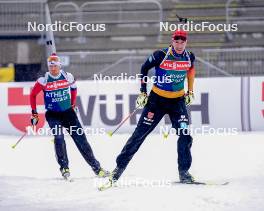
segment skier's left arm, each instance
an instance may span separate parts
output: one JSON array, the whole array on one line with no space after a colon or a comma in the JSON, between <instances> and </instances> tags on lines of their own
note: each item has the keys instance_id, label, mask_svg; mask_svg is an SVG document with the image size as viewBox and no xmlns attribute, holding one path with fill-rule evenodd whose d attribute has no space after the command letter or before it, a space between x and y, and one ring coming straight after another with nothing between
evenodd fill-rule
<instances>
[{"instance_id":1,"label":"skier's left arm","mask_svg":"<svg viewBox=\"0 0 264 211\"><path fill-rule=\"evenodd\" d=\"M76 80L75 80L73 75L71 73L67 73L68 79L70 84L71 100L71 105L74 109L76 105L77 91Z\"/></svg>"},{"instance_id":2,"label":"skier's left arm","mask_svg":"<svg viewBox=\"0 0 264 211\"><path fill-rule=\"evenodd\" d=\"M188 90L185 96L185 102L187 106L191 104L193 102L194 98L194 87L195 71L194 63L195 59L195 55L191 52L190 54L191 66L187 73L187 78Z\"/></svg>"}]
</instances>

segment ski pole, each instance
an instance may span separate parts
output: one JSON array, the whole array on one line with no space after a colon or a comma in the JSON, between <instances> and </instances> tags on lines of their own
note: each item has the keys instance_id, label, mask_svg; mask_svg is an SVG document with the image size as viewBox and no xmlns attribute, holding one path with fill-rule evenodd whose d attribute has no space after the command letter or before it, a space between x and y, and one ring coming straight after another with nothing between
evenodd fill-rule
<instances>
[{"instance_id":1,"label":"ski pole","mask_svg":"<svg viewBox=\"0 0 264 211\"><path fill-rule=\"evenodd\" d=\"M12 145L13 150L20 142L27 134L27 129L26 131L14 145ZM34 125L32 127L34 131L36 128L36 126Z\"/></svg>"},{"instance_id":2,"label":"ski pole","mask_svg":"<svg viewBox=\"0 0 264 211\"><path fill-rule=\"evenodd\" d=\"M126 118L122 120L113 132L108 132L108 134L110 137L117 131L118 131L119 128L131 117L132 117L137 110L140 109L140 106L137 107L133 110L134 111L130 113Z\"/></svg>"},{"instance_id":3,"label":"ski pole","mask_svg":"<svg viewBox=\"0 0 264 211\"><path fill-rule=\"evenodd\" d=\"M27 130L19 139L14 145L12 145L13 150L20 142L27 134Z\"/></svg>"},{"instance_id":4,"label":"ski pole","mask_svg":"<svg viewBox=\"0 0 264 211\"><path fill-rule=\"evenodd\" d=\"M172 128L171 126L168 132L163 132L163 138L166 139L167 139L170 133L170 131Z\"/></svg>"}]
</instances>

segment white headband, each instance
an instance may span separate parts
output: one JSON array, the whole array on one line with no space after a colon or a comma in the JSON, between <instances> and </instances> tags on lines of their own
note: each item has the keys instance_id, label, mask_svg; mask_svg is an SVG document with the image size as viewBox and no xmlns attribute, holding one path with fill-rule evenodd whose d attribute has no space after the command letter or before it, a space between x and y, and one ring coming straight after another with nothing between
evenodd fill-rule
<instances>
[{"instance_id":1,"label":"white headband","mask_svg":"<svg viewBox=\"0 0 264 211\"><path fill-rule=\"evenodd\" d=\"M61 65L59 61L49 61L48 64L48 66L53 65L61 66L59 65Z\"/></svg>"}]
</instances>

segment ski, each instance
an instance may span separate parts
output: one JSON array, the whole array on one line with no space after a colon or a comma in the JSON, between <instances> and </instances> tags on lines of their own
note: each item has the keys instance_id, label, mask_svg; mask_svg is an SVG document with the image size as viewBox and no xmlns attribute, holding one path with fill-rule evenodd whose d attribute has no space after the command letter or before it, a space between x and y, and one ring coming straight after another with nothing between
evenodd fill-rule
<instances>
[{"instance_id":1,"label":"ski","mask_svg":"<svg viewBox=\"0 0 264 211\"><path fill-rule=\"evenodd\" d=\"M229 182L227 181L217 182L219 181L196 181L187 183L183 183L179 181L174 181L170 183L172 184L170 185L194 185L211 186L224 186L229 184ZM99 186L98 189L100 191L104 191L113 187L117 187L116 186L113 182L109 180L109 181L104 184Z\"/></svg>"},{"instance_id":2,"label":"ski","mask_svg":"<svg viewBox=\"0 0 264 211\"><path fill-rule=\"evenodd\" d=\"M108 182L104 184L99 186L98 189L100 191L104 191L113 187L114 186L112 181L109 180Z\"/></svg>"},{"instance_id":3,"label":"ski","mask_svg":"<svg viewBox=\"0 0 264 211\"><path fill-rule=\"evenodd\" d=\"M226 181L224 182L207 181L196 181L188 183L183 183L179 181L175 181L177 182L172 182L172 184L176 184L189 185L200 185L215 186L224 186L229 184L230 183Z\"/></svg>"},{"instance_id":4,"label":"ski","mask_svg":"<svg viewBox=\"0 0 264 211\"><path fill-rule=\"evenodd\" d=\"M68 176L69 177L63 177L63 181L64 180L68 182L74 182L74 179Z\"/></svg>"}]
</instances>

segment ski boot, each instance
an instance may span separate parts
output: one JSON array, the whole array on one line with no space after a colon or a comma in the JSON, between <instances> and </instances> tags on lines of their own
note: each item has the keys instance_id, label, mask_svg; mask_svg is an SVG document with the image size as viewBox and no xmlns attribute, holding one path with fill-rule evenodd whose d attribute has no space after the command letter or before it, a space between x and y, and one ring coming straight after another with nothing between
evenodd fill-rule
<instances>
[{"instance_id":1,"label":"ski boot","mask_svg":"<svg viewBox=\"0 0 264 211\"><path fill-rule=\"evenodd\" d=\"M179 174L179 178L181 183L191 183L195 182L194 177L187 171L180 171Z\"/></svg>"},{"instance_id":2,"label":"ski boot","mask_svg":"<svg viewBox=\"0 0 264 211\"><path fill-rule=\"evenodd\" d=\"M113 171L109 176L109 181L108 179L107 183L104 184L98 188L99 191L103 191L113 187L115 186L117 181L125 169L123 168L124 169L116 167Z\"/></svg>"},{"instance_id":3,"label":"ski boot","mask_svg":"<svg viewBox=\"0 0 264 211\"><path fill-rule=\"evenodd\" d=\"M109 180L111 180L114 184L114 182L118 182L117 181L122 174L125 169L124 168L120 168L116 167L111 174L109 178Z\"/></svg>"},{"instance_id":4,"label":"ski boot","mask_svg":"<svg viewBox=\"0 0 264 211\"><path fill-rule=\"evenodd\" d=\"M69 168L60 168L60 169L62 176L65 180L69 180L70 178L70 173Z\"/></svg>"},{"instance_id":5,"label":"ski boot","mask_svg":"<svg viewBox=\"0 0 264 211\"><path fill-rule=\"evenodd\" d=\"M110 172L106 170L105 170L102 168L101 168L97 171L95 171L95 174L100 178L104 178L110 176Z\"/></svg>"}]
</instances>

